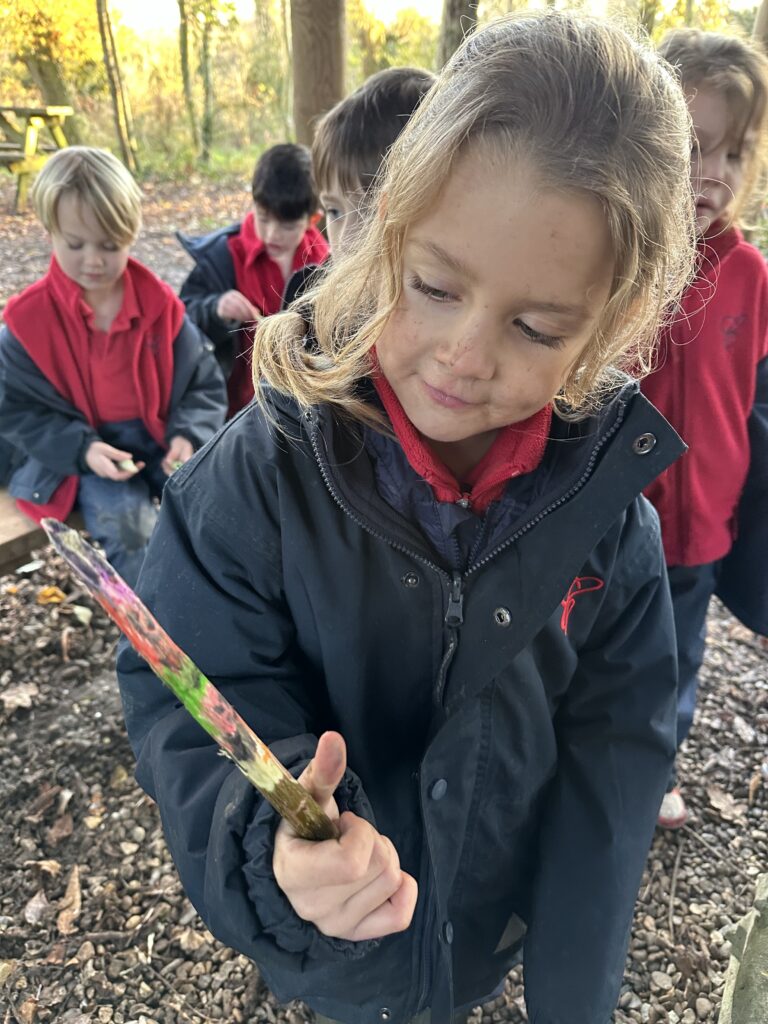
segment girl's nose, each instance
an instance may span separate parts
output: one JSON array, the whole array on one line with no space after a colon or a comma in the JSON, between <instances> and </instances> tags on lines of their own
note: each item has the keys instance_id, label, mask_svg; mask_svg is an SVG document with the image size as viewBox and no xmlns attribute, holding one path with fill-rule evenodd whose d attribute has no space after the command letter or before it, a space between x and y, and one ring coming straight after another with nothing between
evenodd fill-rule
<instances>
[{"instance_id":1,"label":"girl's nose","mask_svg":"<svg viewBox=\"0 0 768 1024\"><path fill-rule=\"evenodd\" d=\"M452 330L442 335L436 354L437 359L453 376L483 380L489 380L494 376L498 341L498 328L490 321L491 317L475 315L461 319Z\"/></svg>"}]
</instances>

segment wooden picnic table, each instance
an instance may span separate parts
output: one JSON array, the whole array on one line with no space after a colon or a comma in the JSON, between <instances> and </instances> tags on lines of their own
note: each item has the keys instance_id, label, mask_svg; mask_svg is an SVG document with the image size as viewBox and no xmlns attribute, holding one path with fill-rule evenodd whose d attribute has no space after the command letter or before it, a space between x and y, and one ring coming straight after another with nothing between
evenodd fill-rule
<instances>
[{"instance_id":1,"label":"wooden picnic table","mask_svg":"<svg viewBox=\"0 0 768 1024\"><path fill-rule=\"evenodd\" d=\"M39 171L52 151L68 146L64 130L65 119L74 113L73 108L68 106L23 107L0 105L1 120L22 137L20 142L15 138L0 142L0 164L17 176L17 187L15 205L17 212L25 209L31 176ZM46 129L54 143L47 142L40 134Z\"/></svg>"}]
</instances>

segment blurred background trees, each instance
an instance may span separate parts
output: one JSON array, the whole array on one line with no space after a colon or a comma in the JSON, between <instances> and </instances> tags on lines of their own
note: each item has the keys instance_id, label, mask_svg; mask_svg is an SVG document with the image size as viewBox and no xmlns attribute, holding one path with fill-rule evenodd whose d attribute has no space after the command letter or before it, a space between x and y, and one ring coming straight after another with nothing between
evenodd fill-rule
<instances>
[{"instance_id":1,"label":"blurred background trees","mask_svg":"<svg viewBox=\"0 0 768 1024\"><path fill-rule=\"evenodd\" d=\"M310 138L312 118L371 74L385 67L406 64L439 68L465 32L504 12L533 6L576 6L638 22L655 38L680 23L751 34L758 10L746 0L445 0L441 3L375 3L360 0L155 0L166 11L163 27L146 34L130 27L131 0L67 0L66 5L42 0L0 0L0 104L64 104L73 106L77 116L66 123L69 139L107 147L148 173L175 175L196 168L216 173L249 170L260 150L281 140ZM13 125L0 121L0 132L12 138Z\"/></svg>"}]
</instances>

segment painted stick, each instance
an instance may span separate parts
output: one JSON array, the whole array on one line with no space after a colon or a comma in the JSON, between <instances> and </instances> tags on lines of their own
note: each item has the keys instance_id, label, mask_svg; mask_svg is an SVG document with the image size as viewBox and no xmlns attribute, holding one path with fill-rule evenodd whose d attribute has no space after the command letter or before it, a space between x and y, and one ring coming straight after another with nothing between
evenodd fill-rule
<instances>
[{"instance_id":1,"label":"painted stick","mask_svg":"<svg viewBox=\"0 0 768 1024\"><path fill-rule=\"evenodd\" d=\"M335 826L312 797L290 774L224 697L172 640L137 596L101 554L85 541L77 531L52 518L44 518L42 524L53 547L66 561L156 674L172 691L199 724L234 762L265 799L283 816L299 836L312 840L335 838L338 834Z\"/></svg>"}]
</instances>

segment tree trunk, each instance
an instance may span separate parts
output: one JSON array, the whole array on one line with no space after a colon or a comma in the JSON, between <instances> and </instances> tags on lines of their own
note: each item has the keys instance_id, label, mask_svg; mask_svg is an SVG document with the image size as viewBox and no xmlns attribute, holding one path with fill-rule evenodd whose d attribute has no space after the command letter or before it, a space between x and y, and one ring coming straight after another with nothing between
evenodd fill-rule
<instances>
[{"instance_id":1,"label":"tree trunk","mask_svg":"<svg viewBox=\"0 0 768 1024\"><path fill-rule=\"evenodd\" d=\"M659 0L640 0L638 7L638 19L640 24L643 29L649 36L653 33L659 8Z\"/></svg>"},{"instance_id":2,"label":"tree trunk","mask_svg":"<svg viewBox=\"0 0 768 1024\"><path fill-rule=\"evenodd\" d=\"M194 101L189 59L189 13L186 0L178 0L179 14L179 48L184 100L189 122L192 142L195 152L199 152L200 144L200 138Z\"/></svg>"},{"instance_id":3,"label":"tree trunk","mask_svg":"<svg viewBox=\"0 0 768 1024\"><path fill-rule=\"evenodd\" d=\"M476 28L477 20L477 0L443 0L443 7L438 46L438 67L443 67L461 43L465 35L469 34Z\"/></svg>"},{"instance_id":4,"label":"tree trunk","mask_svg":"<svg viewBox=\"0 0 768 1024\"><path fill-rule=\"evenodd\" d=\"M51 54L42 47L35 53L28 52L20 55L22 60L41 95L44 105L57 106L63 105L75 107L67 84L63 76L61 67ZM73 144L82 144L84 140L83 126L79 118L71 117L66 122L65 133L69 142Z\"/></svg>"},{"instance_id":5,"label":"tree trunk","mask_svg":"<svg viewBox=\"0 0 768 1024\"><path fill-rule=\"evenodd\" d=\"M762 0L757 12L753 29L753 38L761 44L764 48L768 48L768 0Z\"/></svg>"},{"instance_id":6,"label":"tree trunk","mask_svg":"<svg viewBox=\"0 0 768 1024\"><path fill-rule=\"evenodd\" d=\"M128 169L133 173L137 172L136 144L133 135L130 111L123 86L117 54L106 0L96 0L98 20L107 79L112 102L116 134L123 161Z\"/></svg>"},{"instance_id":7,"label":"tree trunk","mask_svg":"<svg viewBox=\"0 0 768 1024\"><path fill-rule=\"evenodd\" d=\"M281 94L281 113L285 128L286 139L295 139L295 127L292 120L293 96L292 49L290 34L288 7L288 0L280 0L280 15L282 44L283 48L284 72Z\"/></svg>"},{"instance_id":8,"label":"tree trunk","mask_svg":"<svg viewBox=\"0 0 768 1024\"><path fill-rule=\"evenodd\" d=\"M211 48L213 28L213 14L212 10L207 10L202 29L200 59L200 70L203 88L203 108L201 126L201 140L200 159L206 165L210 160L213 137L214 119L213 115L214 101L211 62Z\"/></svg>"},{"instance_id":9,"label":"tree trunk","mask_svg":"<svg viewBox=\"0 0 768 1024\"><path fill-rule=\"evenodd\" d=\"M344 0L291 0L291 22L293 57L294 119L297 142L310 146L316 120L345 95L345 9Z\"/></svg>"}]
</instances>

